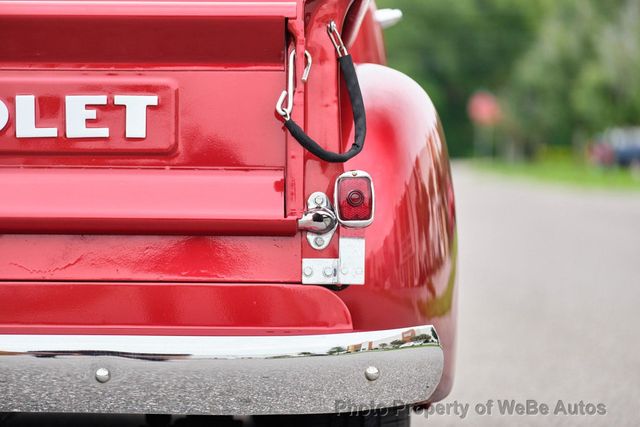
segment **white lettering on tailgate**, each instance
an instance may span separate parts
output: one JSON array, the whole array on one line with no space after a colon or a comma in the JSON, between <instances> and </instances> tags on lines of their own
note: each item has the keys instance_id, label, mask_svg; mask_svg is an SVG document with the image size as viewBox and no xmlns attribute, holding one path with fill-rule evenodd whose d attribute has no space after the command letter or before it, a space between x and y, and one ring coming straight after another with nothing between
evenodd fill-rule
<instances>
[{"instance_id":1,"label":"white lettering on tailgate","mask_svg":"<svg viewBox=\"0 0 640 427\"><path fill-rule=\"evenodd\" d=\"M66 95L65 100L65 134L68 139L87 138L108 138L111 130L107 127L87 127L87 120L97 120L99 110L88 107L108 105L108 95ZM155 95L113 95L113 105L124 106L125 132L125 138L146 138L147 132L147 115L148 107L159 106L159 97ZM37 113L36 106L37 98L33 95L15 95L15 138L56 138L58 134L58 127L38 127L36 121ZM10 114L6 103L0 100L0 130L4 129L10 121Z\"/></svg>"}]
</instances>

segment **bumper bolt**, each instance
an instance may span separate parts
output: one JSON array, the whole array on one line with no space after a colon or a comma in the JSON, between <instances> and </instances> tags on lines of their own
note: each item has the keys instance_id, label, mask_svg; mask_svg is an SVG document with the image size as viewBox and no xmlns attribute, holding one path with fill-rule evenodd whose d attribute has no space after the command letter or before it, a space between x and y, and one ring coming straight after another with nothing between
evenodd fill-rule
<instances>
[{"instance_id":1,"label":"bumper bolt","mask_svg":"<svg viewBox=\"0 0 640 427\"><path fill-rule=\"evenodd\" d=\"M365 377L370 381L374 381L378 379L380 374L379 369L373 366L370 366L366 368L365 373Z\"/></svg>"},{"instance_id":2,"label":"bumper bolt","mask_svg":"<svg viewBox=\"0 0 640 427\"><path fill-rule=\"evenodd\" d=\"M110 372L108 369L104 368L100 368L96 370L95 375L96 380L101 383L105 383L110 380Z\"/></svg>"},{"instance_id":3,"label":"bumper bolt","mask_svg":"<svg viewBox=\"0 0 640 427\"><path fill-rule=\"evenodd\" d=\"M313 271L312 267L308 266L306 267L305 267L303 272L306 277L308 277L312 276L313 272Z\"/></svg>"}]
</instances>

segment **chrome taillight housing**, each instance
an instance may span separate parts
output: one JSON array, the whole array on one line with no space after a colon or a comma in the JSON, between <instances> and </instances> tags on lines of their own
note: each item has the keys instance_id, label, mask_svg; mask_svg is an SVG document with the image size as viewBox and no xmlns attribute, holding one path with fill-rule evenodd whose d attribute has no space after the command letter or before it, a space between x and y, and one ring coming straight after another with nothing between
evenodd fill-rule
<instances>
[{"instance_id":1,"label":"chrome taillight housing","mask_svg":"<svg viewBox=\"0 0 640 427\"><path fill-rule=\"evenodd\" d=\"M374 217L375 207L374 186L370 175L364 171L354 170L342 174L336 180L334 192L334 203L336 215L340 224L346 227L353 228L361 228L369 226L373 221Z\"/></svg>"}]
</instances>

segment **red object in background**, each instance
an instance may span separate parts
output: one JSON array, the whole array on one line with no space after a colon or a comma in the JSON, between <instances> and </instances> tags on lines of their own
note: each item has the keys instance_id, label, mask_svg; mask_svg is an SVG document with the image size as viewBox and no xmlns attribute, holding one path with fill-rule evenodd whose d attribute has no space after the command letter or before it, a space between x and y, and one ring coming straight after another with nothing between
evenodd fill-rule
<instances>
[{"instance_id":1,"label":"red object in background","mask_svg":"<svg viewBox=\"0 0 640 427\"><path fill-rule=\"evenodd\" d=\"M446 146L434 107L413 79L384 66L381 31L369 9L363 20L347 19L368 3L348 0L298 2L295 19L279 9L248 20L225 16L222 7L213 18L144 18L125 15L79 17L39 13L35 5L30 15L0 18L0 34L22 42L23 49L1 46L0 75L43 81L39 95L63 96L59 82L80 82L80 77L102 82L109 93L109 78L127 78L143 89L145 82L169 79L176 88L176 126L156 125L175 132L175 148L165 151L127 153L115 146L100 151L50 145L38 151L38 141L29 141L29 150L0 153L0 164L9 175L28 169L70 176L90 169L101 201L77 208L92 214L111 205L115 211L140 205L141 201L107 190L98 176L115 169L123 173L150 170L149 174L168 172L159 184L179 171L201 177L199 195L179 194L179 187L167 193L197 203L200 196L209 210L233 217L238 211L220 201L246 197L236 208L246 212L258 190L270 202L260 207L270 218L279 210L279 221L299 217L310 194L319 190L332 195L335 178L348 169L368 171L376 183L376 218L371 226L363 230L366 242L366 284L335 293L323 289L308 291L301 284L301 257L318 257L300 232L268 230L268 236L257 236L254 229L219 230L220 236L191 236L185 223L197 224L197 218L165 218L179 235L142 235L126 218L117 225L129 225L128 235L90 235L71 219L65 234L38 234L53 231L32 216L30 234L0 234L0 329L25 333L55 333L65 328L70 333L153 334L162 327L175 331L195 325L223 326L235 318L249 335L297 329L308 321L310 333L379 330L426 324L435 325L445 350L445 372L433 400L444 398L452 386L456 315L455 264L456 260L454 204ZM328 164L307 153L285 132L273 109L276 99L286 83L286 49L309 50L314 60L310 80L295 90L293 117L328 150L342 151L353 142L353 123L348 98L340 84L335 50L327 38L326 24L329 16L341 27L346 14L346 30L356 34L351 50L357 69L368 118L367 143L362 153L345 164ZM285 179L261 180L247 192L235 177L262 171ZM308 296L332 311L316 318L318 305L311 303L309 315L296 312ZM272 284L279 288L257 304L247 294ZM138 216L138 225L153 215L161 216L164 202L145 206L147 218ZM42 126L61 126L61 110L53 108L50 114ZM207 185L209 173L226 175L228 186ZM61 201L75 198L65 190L91 185L80 182L57 190ZM246 298L246 303L209 305L213 299ZM162 62L155 54L159 46L165 46L173 63ZM322 256L335 257L340 230ZM121 118L104 115L110 129L122 129ZM295 45L286 46L286 29L301 36ZM218 42L203 43L194 25ZM133 196L138 189L121 185L118 190ZM12 138L9 126L1 135L20 147ZM148 46L155 34L166 42ZM299 71L304 67L303 55L297 56ZM260 1L268 10L274 2ZM0 93L2 99L17 94ZM128 295L131 302L118 303ZM55 62L59 54L67 61ZM40 314L32 317L36 304Z\"/></svg>"},{"instance_id":2,"label":"red object in background","mask_svg":"<svg viewBox=\"0 0 640 427\"><path fill-rule=\"evenodd\" d=\"M475 123L482 126L493 126L500 122L502 115L501 109L497 98L489 92L483 91L478 91L471 96L468 105L468 114L471 120Z\"/></svg>"}]
</instances>

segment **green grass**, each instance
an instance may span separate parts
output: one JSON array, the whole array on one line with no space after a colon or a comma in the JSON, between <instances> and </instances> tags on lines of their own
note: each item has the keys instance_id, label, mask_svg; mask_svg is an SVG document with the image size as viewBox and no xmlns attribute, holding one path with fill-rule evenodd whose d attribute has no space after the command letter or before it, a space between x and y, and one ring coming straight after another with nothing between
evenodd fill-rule
<instances>
[{"instance_id":1,"label":"green grass","mask_svg":"<svg viewBox=\"0 0 640 427\"><path fill-rule=\"evenodd\" d=\"M586 188L596 188L617 190L640 191L640 172L619 168L603 168L576 161L570 158L551 158L528 163L522 162L510 163L498 160L473 160L474 166L479 170L511 177Z\"/></svg>"}]
</instances>

